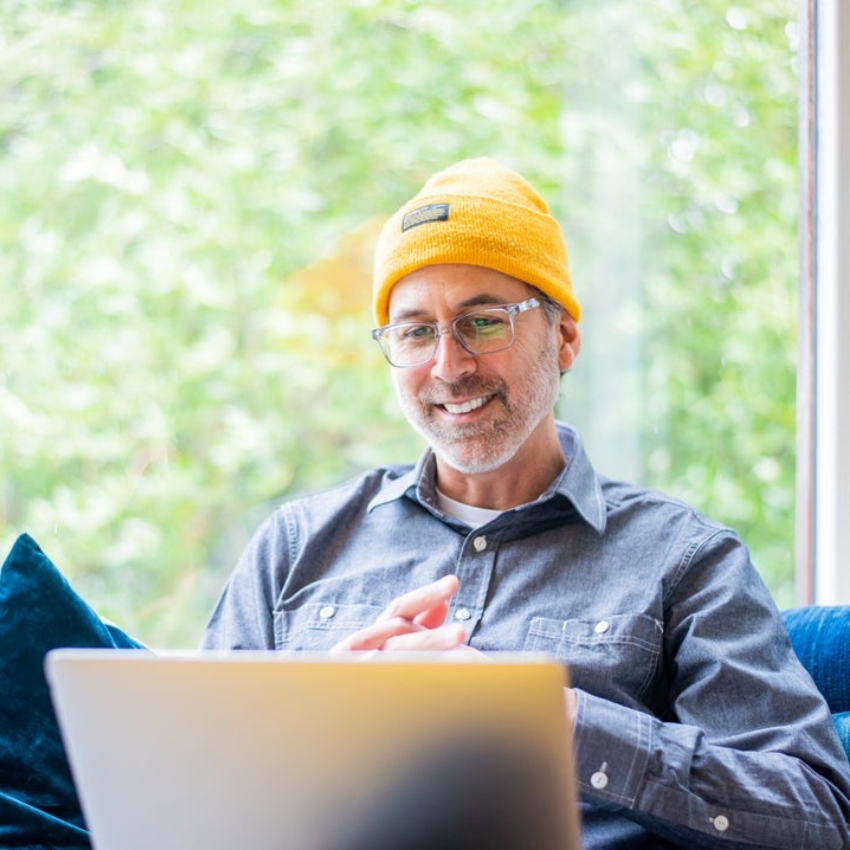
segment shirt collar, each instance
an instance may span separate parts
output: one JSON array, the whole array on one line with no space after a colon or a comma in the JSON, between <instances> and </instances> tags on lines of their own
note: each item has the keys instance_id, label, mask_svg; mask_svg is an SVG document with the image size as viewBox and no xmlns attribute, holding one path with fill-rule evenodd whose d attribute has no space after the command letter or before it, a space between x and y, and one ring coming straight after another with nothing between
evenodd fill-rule
<instances>
[{"instance_id":1,"label":"shirt collar","mask_svg":"<svg viewBox=\"0 0 850 850\"><path fill-rule=\"evenodd\" d=\"M573 427L561 422L556 423L559 438L564 455L567 459L567 466L553 483L543 497L557 493L565 497L574 507L577 512L599 533L604 532L607 522L607 507L598 477L585 451L580 435Z\"/></svg>"},{"instance_id":2,"label":"shirt collar","mask_svg":"<svg viewBox=\"0 0 850 850\"><path fill-rule=\"evenodd\" d=\"M566 498L582 518L600 534L605 530L607 518L606 504L597 475L585 451L579 434L574 428L558 421L556 425L562 449L567 460L567 466L535 502L540 503L557 496ZM436 502L436 460L433 452L429 447L422 455L414 466L398 477L386 477L383 486L369 504L369 511L381 505L406 496L432 509Z\"/></svg>"}]
</instances>

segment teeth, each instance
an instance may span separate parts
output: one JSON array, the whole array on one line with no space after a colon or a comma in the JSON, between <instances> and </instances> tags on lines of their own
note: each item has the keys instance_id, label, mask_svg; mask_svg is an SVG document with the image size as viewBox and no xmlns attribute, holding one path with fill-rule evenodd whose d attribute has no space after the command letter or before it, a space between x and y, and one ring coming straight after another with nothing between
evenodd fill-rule
<instances>
[{"instance_id":1,"label":"teeth","mask_svg":"<svg viewBox=\"0 0 850 850\"><path fill-rule=\"evenodd\" d=\"M454 404L446 403L443 405L448 412L452 414L462 414L470 412L483 406L488 399L484 397L468 401L461 404Z\"/></svg>"}]
</instances>

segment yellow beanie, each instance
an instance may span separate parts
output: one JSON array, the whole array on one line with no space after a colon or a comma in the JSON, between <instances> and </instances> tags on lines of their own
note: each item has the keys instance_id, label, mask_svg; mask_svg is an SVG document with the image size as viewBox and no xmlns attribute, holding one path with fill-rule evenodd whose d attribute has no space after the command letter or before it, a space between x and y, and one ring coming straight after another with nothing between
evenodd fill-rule
<instances>
[{"instance_id":1,"label":"yellow beanie","mask_svg":"<svg viewBox=\"0 0 850 850\"><path fill-rule=\"evenodd\" d=\"M491 159L477 158L462 161L431 177L419 193L386 222L376 244L373 284L373 312L379 326L387 323L390 290L397 281L421 267L445 263L471 264L496 270L534 286L561 304L577 322L580 317L580 306L573 293L566 248L559 224L551 215L545 201L522 176Z\"/></svg>"}]
</instances>

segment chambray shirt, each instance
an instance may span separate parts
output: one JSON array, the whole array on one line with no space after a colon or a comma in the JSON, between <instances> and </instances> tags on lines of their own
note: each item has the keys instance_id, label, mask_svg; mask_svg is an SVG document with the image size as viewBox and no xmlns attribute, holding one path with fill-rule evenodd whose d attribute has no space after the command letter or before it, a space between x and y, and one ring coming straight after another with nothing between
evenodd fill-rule
<instances>
[{"instance_id":1,"label":"chambray shirt","mask_svg":"<svg viewBox=\"0 0 850 850\"><path fill-rule=\"evenodd\" d=\"M227 583L203 638L203 648L325 650L349 633L371 624L395 596L453 572L461 579L447 618L464 625L469 645L478 649L547 652L567 664L578 699L574 741L585 850L642 850L756 847L796 850L837 850L850 847L850 772L827 707L793 653L774 604L737 535L676 500L596 475L573 428L557 425L567 467L537 500L505 512L475 529L441 513L437 506L434 455L427 451L416 465L378 468L332 491L283 504L258 530Z\"/></svg>"}]
</instances>

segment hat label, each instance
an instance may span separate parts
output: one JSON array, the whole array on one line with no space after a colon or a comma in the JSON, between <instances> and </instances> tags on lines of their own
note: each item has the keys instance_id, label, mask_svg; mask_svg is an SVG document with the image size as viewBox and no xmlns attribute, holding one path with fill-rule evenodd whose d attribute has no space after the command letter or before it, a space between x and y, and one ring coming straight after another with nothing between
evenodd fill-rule
<instances>
[{"instance_id":1,"label":"hat label","mask_svg":"<svg viewBox=\"0 0 850 850\"><path fill-rule=\"evenodd\" d=\"M448 220L449 216L449 204L429 204L411 211L403 217L401 227L402 232L425 223Z\"/></svg>"}]
</instances>

